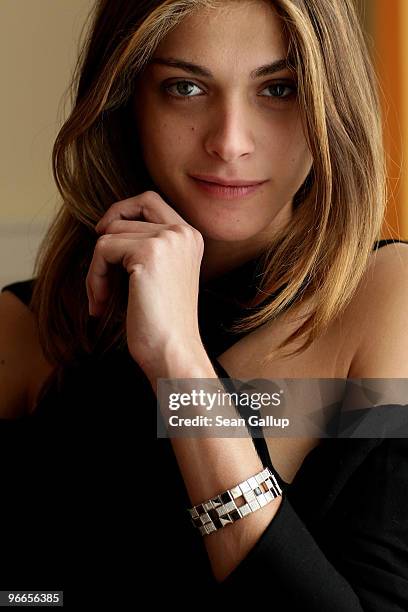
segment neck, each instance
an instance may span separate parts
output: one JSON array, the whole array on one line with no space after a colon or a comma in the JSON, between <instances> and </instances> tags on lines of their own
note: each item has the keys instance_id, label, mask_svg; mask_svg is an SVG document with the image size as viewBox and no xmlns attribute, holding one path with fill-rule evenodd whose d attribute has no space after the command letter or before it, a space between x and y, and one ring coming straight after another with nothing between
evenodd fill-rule
<instances>
[{"instance_id":1,"label":"neck","mask_svg":"<svg viewBox=\"0 0 408 612\"><path fill-rule=\"evenodd\" d=\"M241 243L232 243L209 240L205 239L205 247L201 265L200 282L205 283L210 281L231 271L247 262L259 256L262 252L263 248L257 245L245 245Z\"/></svg>"}]
</instances>

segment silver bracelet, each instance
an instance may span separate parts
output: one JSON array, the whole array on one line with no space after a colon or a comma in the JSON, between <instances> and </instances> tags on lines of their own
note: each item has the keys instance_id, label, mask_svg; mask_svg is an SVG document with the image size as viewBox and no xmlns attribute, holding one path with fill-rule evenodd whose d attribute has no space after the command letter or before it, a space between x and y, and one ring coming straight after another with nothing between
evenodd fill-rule
<instances>
[{"instance_id":1,"label":"silver bracelet","mask_svg":"<svg viewBox=\"0 0 408 612\"><path fill-rule=\"evenodd\" d=\"M280 495L282 495L282 491L274 475L267 466L262 471L255 475L207 501L188 509L193 525L199 529L202 536L206 535L235 522L241 518L261 508Z\"/></svg>"}]
</instances>

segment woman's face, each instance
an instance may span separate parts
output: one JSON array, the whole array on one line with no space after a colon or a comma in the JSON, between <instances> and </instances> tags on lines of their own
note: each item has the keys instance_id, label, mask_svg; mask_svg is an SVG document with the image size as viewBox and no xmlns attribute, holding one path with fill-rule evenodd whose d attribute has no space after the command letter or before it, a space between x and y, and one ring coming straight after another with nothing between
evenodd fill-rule
<instances>
[{"instance_id":1,"label":"woman's face","mask_svg":"<svg viewBox=\"0 0 408 612\"><path fill-rule=\"evenodd\" d=\"M222 7L215 9L202 9L187 17L163 39L136 84L134 104L136 122L145 165L160 194L187 221L202 233L206 248L233 259L239 250L249 257L261 250L273 232L291 216L292 198L310 171L312 160L302 128L296 94L296 76L287 68L281 66L278 71L253 74L258 68L286 58L287 46L279 20L270 4L257 0L253 2L224 2ZM192 175L209 175L225 180L266 181L252 193L240 198L225 199L202 189ZM203 68L188 69L165 63L182 60Z\"/></svg>"}]
</instances>

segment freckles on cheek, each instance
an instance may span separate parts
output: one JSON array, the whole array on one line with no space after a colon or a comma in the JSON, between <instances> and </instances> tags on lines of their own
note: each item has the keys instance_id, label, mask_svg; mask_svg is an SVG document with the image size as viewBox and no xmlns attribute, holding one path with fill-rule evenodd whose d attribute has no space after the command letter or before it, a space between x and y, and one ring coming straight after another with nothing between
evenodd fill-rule
<instances>
[{"instance_id":1,"label":"freckles on cheek","mask_svg":"<svg viewBox=\"0 0 408 612\"><path fill-rule=\"evenodd\" d=\"M155 122L151 131L149 140L150 140L156 150L167 150L173 141L174 145L174 139L176 136L171 128L169 128L169 124L165 123Z\"/></svg>"},{"instance_id":2,"label":"freckles on cheek","mask_svg":"<svg viewBox=\"0 0 408 612\"><path fill-rule=\"evenodd\" d=\"M155 114L149 117L149 123L141 121L141 125L143 132L143 139L146 153L149 157L149 161L154 164L158 159L176 162L181 156L189 154L197 139L198 127L190 122L178 120L172 117Z\"/></svg>"},{"instance_id":3,"label":"freckles on cheek","mask_svg":"<svg viewBox=\"0 0 408 612\"><path fill-rule=\"evenodd\" d=\"M310 169L313 162L313 158L311 153L305 141L304 140L302 144L299 148L298 155L294 155L294 159L293 163L297 166L302 173L308 173Z\"/></svg>"},{"instance_id":4,"label":"freckles on cheek","mask_svg":"<svg viewBox=\"0 0 408 612\"><path fill-rule=\"evenodd\" d=\"M288 174L290 182L292 186L293 193L299 189L309 173L312 162L310 153L307 148L296 153L291 155L288 161Z\"/></svg>"}]
</instances>

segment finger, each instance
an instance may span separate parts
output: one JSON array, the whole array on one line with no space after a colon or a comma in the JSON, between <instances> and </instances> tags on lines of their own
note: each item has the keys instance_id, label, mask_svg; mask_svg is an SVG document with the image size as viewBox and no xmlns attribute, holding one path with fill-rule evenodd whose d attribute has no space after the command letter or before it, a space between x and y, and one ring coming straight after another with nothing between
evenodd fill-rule
<instances>
[{"instance_id":1,"label":"finger","mask_svg":"<svg viewBox=\"0 0 408 612\"><path fill-rule=\"evenodd\" d=\"M98 239L97 244L102 238L113 239L121 238L134 239L144 239L158 236L160 232L156 229L156 231L132 232L108 233L104 234ZM162 226L154 226L159 229Z\"/></svg>"},{"instance_id":2,"label":"finger","mask_svg":"<svg viewBox=\"0 0 408 612\"><path fill-rule=\"evenodd\" d=\"M183 224L188 225L186 221L172 208L163 200L159 194L153 191L147 191L136 196L114 203L102 217L95 227L96 232L104 232L107 225L114 220L128 220L137 219L142 217L148 222L156 224Z\"/></svg>"},{"instance_id":3,"label":"finger","mask_svg":"<svg viewBox=\"0 0 408 612\"><path fill-rule=\"evenodd\" d=\"M153 223L142 221L114 220L107 224L104 229L104 232L98 232L101 233L109 234L136 233L156 233L160 230L169 227L166 225Z\"/></svg>"},{"instance_id":4,"label":"finger","mask_svg":"<svg viewBox=\"0 0 408 612\"><path fill-rule=\"evenodd\" d=\"M88 299L95 315L100 314L100 305L108 299L110 294L109 287L109 273L113 264L122 264L130 275L135 263L143 263L144 259L143 254L146 243L141 238L146 238L146 234L139 236L139 241L137 234L131 234L126 237L121 237L105 235L98 239L87 275L86 280Z\"/></svg>"}]
</instances>

